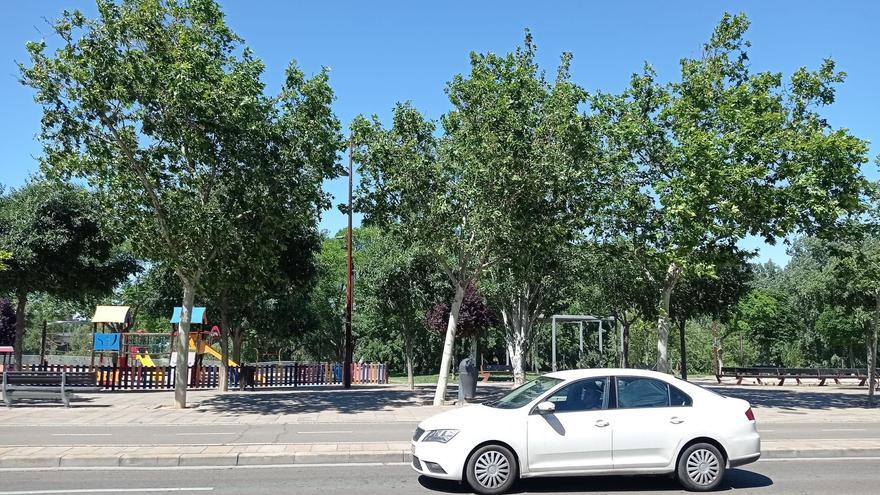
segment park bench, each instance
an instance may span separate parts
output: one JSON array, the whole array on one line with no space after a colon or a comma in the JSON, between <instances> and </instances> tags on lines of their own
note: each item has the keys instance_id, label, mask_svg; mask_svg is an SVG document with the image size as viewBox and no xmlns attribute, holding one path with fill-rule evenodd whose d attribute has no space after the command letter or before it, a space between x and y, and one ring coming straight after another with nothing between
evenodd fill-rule
<instances>
[{"instance_id":1,"label":"park bench","mask_svg":"<svg viewBox=\"0 0 880 495\"><path fill-rule=\"evenodd\" d=\"M824 386L828 380L833 380L836 385L845 379L859 380L859 386L864 386L868 378L867 369L849 368L795 368L773 367L723 367L720 374L715 376L719 384L722 378L736 378L738 386L745 378L754 379L763 386L763 380L776 380L778 385L784 385L786 380L793 380L800 385L804 379L814 379L819 381L818 386Z\"/></svg>"},{"instance_id":2,"label":"park bench","mask_svg":"<svg viewBox=\"0 0 880 495\"><path fill-rule=\"evenodd\" d=\"M75 391L84 392L95 392L101 390L97 385L97 377L95 372L39 371L4 371L2 375L2 394L7 407L12 407L13 397L34 398L51 398L60 397L65 407L69 407L70 399Z\"/></svg>"},{"instance_id":3,"label":"park bench","mask_svg":"<svg viewBox=\"0 0 880 495\"><path fill-rule=\"evenodd\" d=\"M494 364L490 365L483 365L480 370L479 375L483 383L488 382L490 378L493 373L506 373L508 374L513 372L512 366L508 365L497 365Z\"/></svg>"}]
</instances>

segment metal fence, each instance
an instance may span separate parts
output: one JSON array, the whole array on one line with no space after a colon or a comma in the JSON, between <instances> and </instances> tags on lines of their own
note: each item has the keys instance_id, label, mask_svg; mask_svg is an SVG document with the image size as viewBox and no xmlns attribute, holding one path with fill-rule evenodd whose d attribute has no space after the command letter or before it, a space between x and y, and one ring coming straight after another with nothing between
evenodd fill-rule
<instances>
[{"instance_id":1,"label":"metal fence","mask_svg":"<svg viewBox=\"0 0 880 495\"><path fill-rule=\"evenodd\" d=\"M281 364L264 364L251 366L229 367L229 387L239 388L244 369L246 374L253 373L252 383L247 383L248 387L259 388L287 388L291 387L341 384L343 365L339 363L303 363L296 362ZM136 367L98 366L91 368L86 365L25 365L24 370L83 372L96 371L98 386L107 391L124 390L174 390L176 379L175 368L170 366L148 367ZM388 372L386 365L379 363L352 363L351 368L352 384L387 384ZM216 365L189 366L187 385L189 389L211 389L219 387L220 367Z\"/></svg>"}]
</instances>

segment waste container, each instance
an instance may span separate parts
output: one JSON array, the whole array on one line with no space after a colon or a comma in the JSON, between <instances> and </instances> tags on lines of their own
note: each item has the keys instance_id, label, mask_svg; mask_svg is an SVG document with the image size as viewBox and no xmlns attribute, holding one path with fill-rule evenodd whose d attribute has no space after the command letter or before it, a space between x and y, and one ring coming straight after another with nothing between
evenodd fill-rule
<instances>
[{"instance_id":1,"label":"waste container","mask_svg":"<svg viewBox=\"0 0 880 495\"><path fill-rule=\"evenodd\" d=\"M475 397L477 376L477 371L474 361L469 357L461 361L459 365L459 373L458 396L458 400L471 400Z\"/></svg>"},{"instance_id":2,"label":"waste container","mask_svg":"<svg viewBox=\"0 0 880 495\"><path fill-rule=\"evenodd\" d=\"M240 369L239 385L239 389L242 390L249 386L253 390L255 387L255 375L256 369L254 366L246 365L242 365Z\"/></svg>"}]
</instances>

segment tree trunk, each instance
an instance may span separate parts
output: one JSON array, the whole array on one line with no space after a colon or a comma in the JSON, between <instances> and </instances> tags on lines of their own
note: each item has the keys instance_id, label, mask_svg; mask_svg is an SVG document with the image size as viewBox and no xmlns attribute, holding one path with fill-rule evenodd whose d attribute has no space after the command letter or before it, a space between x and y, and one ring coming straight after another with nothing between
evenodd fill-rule
<instances>
[{"instance_id":1,"label":"tree trunk","mask_svg":"<svg viewBox=\"0 0 880 495\"><path fill-rule=\"evenodd\" d=\"M230 323L230 313L228 291L223 288L220 295L220 309L221 321L219 338L220 342L221 352L219 382L219 387L222 392L228 392L228 376L229 372L228 367L229 354L228 343L228 330Z\"/></svg>"},{"instance_id":2,"label":"tree trunk","mask_svg":"<svg viewBox=\"0 0 880 495\"><path fill-rule=\"evenodd\" d=\"M686 319L681 319L679 322L680 347L681 379L687 381L687 371L686 348L685 329L686 331Z\"/></svg>"},{"instance_id":3,"label":"tree trunk","mask_svg":"<svg viewBox=\"0 0 880 495\"><path fill-rule=\"evenodd\" d=\"M513 302L510 307L502 310L502 318L504 325L507 350L512 368L515 387L525 383L525 363L532 326L532 309L529 308L527 295L520 294Z\"/></svg>"},{"instance_id":4,"label":"tree trunk","mask_svg":"<svg viewBox=\"0 0 880 495\"><path fill-rule=\"evenodd\" d=\"M179 409L186 408L186 397L188 382L188 343L190 328L192 310L194 302L194 292L195 282L188 279L182 278L183 286L183 296L181 316L178 331L177 350L178 348L175 376L175 383L174 406Z\"/></svg>"},{"instance_id":5,"label":"tree trunk","mask_svg":"<svg viewBox=\"0 0 880 495\"><path fill-rule=\"evenodd\" d=\"M16 369L21 370L23 365L22 361L23 357L24 335L26 327L26 318L27 292L19 292L17 295L16 318L14 344L14 361L16 365Z\"/></svg>"},{"instance_id":6,"label":"tree trunk","mask_svg":"<svg viewBox=\"0 0 880 495\"><path fill-rule=\"evenodd\" d=\"M455 334L457 327L457 322L465 291L466 284L459 283L456 288L455 297L450 312L439 373L438 381L433 402L435 406L443 405L445 400L450 364L452 359Z\"/></svg>"},{"instance_id":7,"label":"tree trunk","mask_svg":"<svg viewBox=\"0 0 880 495\"><path fill-rule=\"evenodd\" d=\"M719 339L717 327L717 321L713 319L711 323L712 350L713 368L716 377L720 377L722 364L721 361L721 343Z\"/></svg>"},{"instance_id":8,"label":"tree trunk","mask_svg":"<svg viewBox=\"0 0 880 495\"><path fill-rule=\"evenodd\" d=\"M414 350L413 335L405 330L407 329L403 327L405 359L407 375L407 385L410 390L414 390Z\"/></svg>"},{"instance_id":9,"label":"tree trunk","mask_svg":"<svg viewBox=\"0 0 880 495\"><path fill-rule=\"evenodd\" d=\"M874 398L877 381L876 371L877 365L877 349L878 327L880 327L880 293L875 295L875 311L873 324L870 329L867 341L867 351L868 378L869 376L868 384L869 388L868 395L868 407L874 407Z\"/></svg>"},{"instance_id":10,"label":"tree trunk","mask_svg":"<svg viewBox=\"0 0 880 495\"><path fill-rule=\"evenodd\" d=\"M853 343L851 341L848 346L848 360L849 364L848 367L851 368L855 368L854 351Z\"/></svg>"},{"instance_id":11,"label":"tree trunk","mask_svg":"<svg viewBox=\"0 0 880 495\"><path fill-rule=\"evenodd\" d=\"M232 360L236 362L241 367L242 361L243 330L239 328L231 328L232 340Z\"/></svg>"},{"instance_id":12,"label":"tree trunk","mask_svg":"<svg viewBox=\"0 0 880 495\"><path fill-rule=\"evenodd\" d=\"M471 337L470 348L470 358L474 366L478 366L477 358L478 348L478 335L474 335Z\"/></svg>"},{"instance_id":13,"label":"tree trunk","mask_svg":"<svg viewBox=\"0 0 880 495\"><path fill-rule=\"evenodd\" d=\"M657 328L658 332L657 350L658 350L657 362L655 368L658 372L668 373L668 340L670 321L669 311L671 295L680 275L681 269L674 261L668 266L661 294L661 299L658 311L659 315Z\"/></svg>"},{"instance_id":14,"label":"tree trunk","mask_svg":"<svg viewBox=\"0 0 880 495\"><path fill-rule=\"evenodd\" d=\"M624 321L622 324L622 346L620 364L621 368L629 368L629 361L628 357L629 351L629 347L630 329L631 323L628 321Z\"/></svg>"}]
</instances>

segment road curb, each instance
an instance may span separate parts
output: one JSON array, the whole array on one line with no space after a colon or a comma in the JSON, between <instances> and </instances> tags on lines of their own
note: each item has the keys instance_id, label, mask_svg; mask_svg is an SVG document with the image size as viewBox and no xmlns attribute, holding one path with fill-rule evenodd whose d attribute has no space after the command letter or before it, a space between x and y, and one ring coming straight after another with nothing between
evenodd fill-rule
<instances>
[{"instance_id":1,"label":"road curb","mask_svg":"<svg viewBox=\"0 0 880 495\"><path fill-rule=\"evenodd\" d=\"M0 469L91 467L100 468L119 467L238 466L279 465L311 465L353 463L375 464L411 462L411 454L409 450L389 449L372 451L357 451L258 453L247 452L222 454L161 454L139 455L135 453L102 456L96 455L41 456L8 456L0 457ZM776 448L762 450L762 459L822 458L827 457L880 457L880 448L812 449L797 449Z\"/></svg>"},{"instance_id":2,"label":"road curb","mask_svg":"<svg viewBox=\"0 0 880 495\"><path fill-rule=\"evenodd\" d=\"M780 459L803 458L815 458L838 457L842 458L849 457L880 457L880 448L849 448L837 449L833 448L823 449L795 449L777 448L779 449L762 450L762 459Z\"/></svg>"},{"instance_id":3,"label":"road curb","mask_svg":"<svg viewBox=\"0 0 880 495\"><path fill-rule=\"evenodd\" d=\"M143 467L240 466L308 464L370 463L397 463L410 461L410 452L406 450L382 450L378 451L352 451L277 453L182 454L159 454L141 455L130 453L103 456L91 455L47 456L34 457L24 456L10 456L0 457L0 469L71 467L81 468L86 467L104 468L109 467Z\"/></svg>"}]
</instances>

